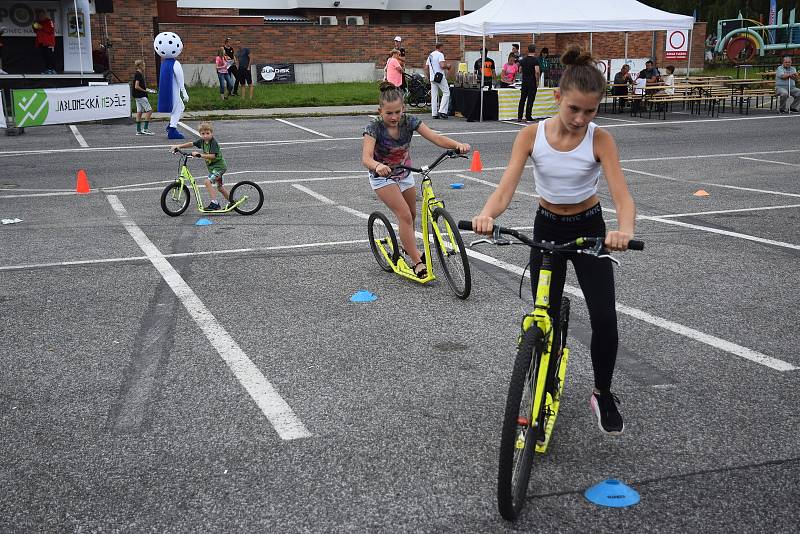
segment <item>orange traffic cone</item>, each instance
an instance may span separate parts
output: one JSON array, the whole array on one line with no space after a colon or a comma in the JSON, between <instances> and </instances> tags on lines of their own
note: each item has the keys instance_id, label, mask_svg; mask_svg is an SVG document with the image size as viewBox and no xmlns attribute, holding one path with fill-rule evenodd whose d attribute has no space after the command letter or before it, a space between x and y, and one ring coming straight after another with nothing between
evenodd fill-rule
<instances>
[{"instance_id":1,"label":"orange traffic cone","mask_svg":"<svg viewBox=\"0 0 800 534\"><path fill-rule=\"evenodd\" d=\"M710 196L710 194L704 190L702 189L701 189L692 194L695 196L702 197Z\"/></svg>"},{"instance_id":2,"label":"orange traffic cone","mask_svg":"<svg viewBox=\"0 0 800 534\"><path fill-rule=\"evenodd\" d=\"M473 154L473 157L471 162L470 171L473 172L482 172L482 163L480 157L480 152L476 150Z\"/></svg>"},{"instance_id":3,"label":"orange traffic cone","mask_svg":"<svg viewBox=\"0 0 800 534\"><path fill-rule=\"evenodd\" d=\"M86 194L90 192L90 187L87 175L85 169L80 169L77 174L76 192L80 194Z\"/></svg>"}]
</instances>

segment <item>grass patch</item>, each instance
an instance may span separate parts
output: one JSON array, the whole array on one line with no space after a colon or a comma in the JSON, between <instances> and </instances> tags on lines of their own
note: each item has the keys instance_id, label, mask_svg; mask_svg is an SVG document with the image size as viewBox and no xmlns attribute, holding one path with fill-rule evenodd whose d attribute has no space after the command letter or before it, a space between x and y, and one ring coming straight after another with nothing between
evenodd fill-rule
<instances>
[{"instance_id":1,"label":"grass patch","mask_svg":"<svg viewBox=\"0 0 800 534\"><path fill-rule=\"evenodd\" d=\"M378 82L350 82L348 83L320 84L293 84L255 85L252 99L235 96L221 100L218 87L193 86L186 88L190 97L185 111L277 108L308 107L317 107L373 104L377 106L378 94ZM156 109L157 95L149 95L151 105ZM244 89L240 87L239 94L243 93ZM132 109L135 111L135 103Z\"/></svg>"}]
</instances>

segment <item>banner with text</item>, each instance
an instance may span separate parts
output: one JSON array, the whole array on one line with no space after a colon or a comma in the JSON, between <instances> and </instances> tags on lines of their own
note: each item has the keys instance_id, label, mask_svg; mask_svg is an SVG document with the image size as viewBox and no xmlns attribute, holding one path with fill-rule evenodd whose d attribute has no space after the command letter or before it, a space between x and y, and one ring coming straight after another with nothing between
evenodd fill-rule
<instances>
[{"instance_id":1,"label":"banner with text","mask_svg":"<svg viewBox=\"0 0 800 534\"><path fill-rule=\"evenodd\" d=\"M17 127L26 127L53 124L64 124L105 119L129 117L131 113L130 86L126 84L113 84L115 85L47 89L25 89L12 91L13 113Z\"/></svg>"},{"instance_id":2,"label":"banner with text","mask_svg":"<svg viewBox=\"0 0 800 534\"><path fill-rule=\"evenodd\" d=\"M89 21L89 0L62 0L62 13L64 13L63 27L64 72L93 72L91 32Z\"/></svg>"},{"instance_id":3,"label":"banner with text","mask_svg":"<svg viewBox=\"0 0 800 534\"><path fill-rule=\"evenodd\" d=\"M666 43L665 60L684 60L688 59L688 32L683 30L671 30L666 32Z\"/></svg>"},{"instance_id":4,"label":"banner with text","mask_svg":"<svg viewBox=\"0 0 800 534\"><path fill-rule=\"evenodd\" d=\"M291 83L295 82L295 73L293 64L257 64L258 79L258 83Z\"/></svg>"}]
</instances>

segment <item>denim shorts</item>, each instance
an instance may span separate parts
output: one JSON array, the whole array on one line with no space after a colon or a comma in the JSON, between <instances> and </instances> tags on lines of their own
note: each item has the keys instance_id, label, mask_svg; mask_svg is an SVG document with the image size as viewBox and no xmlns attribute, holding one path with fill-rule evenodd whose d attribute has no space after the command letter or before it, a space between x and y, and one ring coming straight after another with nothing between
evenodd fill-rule
<instances>
[{"instance_id":1,"label":"denim shorts","mask_svg":"<svg viewBox=\"0 0 800 534\"><path fill-rule=\"evenodd\" d=\"M409 175L404 178L398 180L398 179L386 177L369 175L370 183L373 191L392 184L397 184L402 192L415 186L415 180L413 174L409 172Z\"/></svg>"}]
</instances>

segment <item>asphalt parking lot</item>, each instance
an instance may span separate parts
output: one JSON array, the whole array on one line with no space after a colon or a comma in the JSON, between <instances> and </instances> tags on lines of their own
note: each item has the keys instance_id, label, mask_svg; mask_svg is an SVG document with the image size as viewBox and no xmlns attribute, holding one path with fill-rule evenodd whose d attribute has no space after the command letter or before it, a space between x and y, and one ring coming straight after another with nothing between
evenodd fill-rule
<instances>
[{"instance_id":1,"label":"asphalt parking lot","mask_svg":"<svg viewBox=\"0 0 800 534\"><path fill-rule=\"evenodd\" d=\"M0 137L0 217L22 221L0 226L0 267L4 371L0 380L0 531L182 531L623 532L796 532L798 525L800 362L797 327L800 244L800 118L757 110L748 115L728 112L719 118L673 113L665 120L601 114L595 121L613 133L638 211L637 237L647 242L645 252L622 252L616 278L621 342L614 385L627 427L622 437L601 436L588 407L591 379L589 319L572 271L566 282L573 301L570 368L553 443L534 468L525 513L514 525L499 518L495 498L499 432L520 318L530 307L530 292L516 295L528 249L481 245L470 258L474 286L469 300L457 300L442 278L424 287L379 270L367 244L366 215L382 206L369 187L359 160L365 116L311 117L213 122L229 166L226 181L255 180L264 190L265 204L256 216L216 215L203 227L193 204L177 219L160 211L159 195L178 169L158 122L153 137L135 137L132 125L77 124L84 147L66 125L28 129L22 137ZM456 220L475 216L502 175L519 124L427 120L430 126L480 150L483 172L469 172L469 160L448 160L432 174L434 188ZM628 509L600 508L584 500L583 490L609 477L623 480L641 494L641 503ZM530 229L535 201L532 171L528 170L502 224ZM411 150L416 164L431 162L441 151L418 137ZM85 196L74 193L77 169L85 169L93 191ZM615 226L613 204L604 186L600 192L608 225ZM352 303L349 298L361 289L379 297L372 303ZM192 173L203 176L202 163L192 162ZM199 122L184 121L187 136Z\"/></svg>"}]
</instances>

